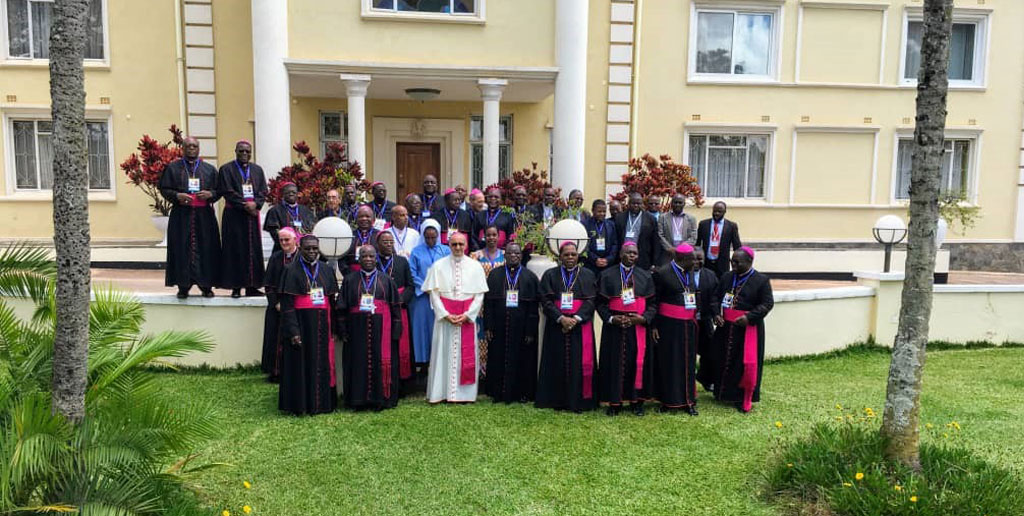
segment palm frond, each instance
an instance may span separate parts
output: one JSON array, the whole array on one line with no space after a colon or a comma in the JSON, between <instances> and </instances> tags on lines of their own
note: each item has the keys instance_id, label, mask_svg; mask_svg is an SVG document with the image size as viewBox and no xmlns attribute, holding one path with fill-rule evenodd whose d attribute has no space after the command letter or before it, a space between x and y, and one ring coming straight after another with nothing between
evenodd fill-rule
<instances>
[{"instance_id":1,"label":"palm frond","mask_svg":"<svg viewBox=\"0 0 1024 516\"><path fill-rule=\"evenodd\" d=\"M28 297L37 303L46 299L56 273L56 266L54 261L50 258L47 250L39 247L32 247L25 243L11 243L0 254L0 296L11 297Z\"/></svg>"},{"instance_id":2,"label":"palm frond","mask_svg":"<svg viewBox=\"0 0 1024 516\"><path fill-rule=\"evenodd\" d=\"M7 512L11 514L26 513L32 514L45 513L79 513L78 508L72 505L62 504L51 504L27 507L17 507L9 509Z\"/></svg>"},{"instance_id":3,"label":"palm frond","mask_svg":"<svg viewBox=\"0 0 1024 516\"><path fill-rule=\"evenodd\" d=\"M128 371L160 359L181 357L191 353L202 352L207 352L213 349L212 339L206 332L190 331L186 332L174 331L167 331L159 334L145 336L127 349L122 362L98 378L93 386L96 391L101 391L121 375Z\"/></svg>"},{"instance_id":4,"label":"palm frond","mask_svg":"<svg viewBox=\"0 0 1024 516\"><path fill-rule=\"evenodd\" d=\"M129 342L135 338L139 331L145 315L141 303L129 293L120 290L112 286L105 286L93 290L93 300L90 304L90 348L101 348L107 346Z\"/></svg>"}]
</instances>

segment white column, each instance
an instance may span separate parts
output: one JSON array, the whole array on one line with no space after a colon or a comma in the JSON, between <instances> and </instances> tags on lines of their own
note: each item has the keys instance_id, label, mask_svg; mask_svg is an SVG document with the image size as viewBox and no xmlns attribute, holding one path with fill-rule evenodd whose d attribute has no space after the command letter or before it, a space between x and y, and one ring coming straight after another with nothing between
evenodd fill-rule
<instances>
[{"instance_id":1,"label":"white column","mask_svg":"<svg viewBox=\"0 0 1024 516\"><path fill-rule=\"evenodd\" d=\"M555 85L553 141L553 164L551 173L552 183L566 191L584 188L585 133L586 127L586 78L588 7L588 0L556 0L556 63L559 69Z\"/></svg>"},{"instance_id":2,"label":"white column","mask_svg":"<svg viewBox=\"0 0 1024 516\"><path fill-rule=\"evenodd\" d=\"M347 135L348 143L348 158L350 162L358 162L363 169L364 173L369 177L369 172L366 168L366 137L365 100L369 83L372 78L368 75L357 75L343 74L339 77L345 85L348 102L348 131Z\"/></svg>"},{"instance_id":3,"label":"white column","mask_svg":"<svg viewBox=\"0 0 1024 516\"><path fill-rule=\"evenodd\" d=\"M266 172L269 179L276 176L281 169L291 163L290 96L289 77L283 61L288 56L288 2L277 0L252 0L252 14L255 138L254 147L254 160L259 162Z\"/></svg>"},{"instance_id":4,"label":"white column","mask_svg":"<svg viewBox=\"0 0 1024 516\"><path fill-rule=\"evenodd\" d=\"M497 183L499 178L499 166L498 162L499 152L499 111L501 95L508 81L503 79L479 79L478 84L484 104L483 115L483 173L482 182L484 186Z\"/></svg>"}]
</instances>

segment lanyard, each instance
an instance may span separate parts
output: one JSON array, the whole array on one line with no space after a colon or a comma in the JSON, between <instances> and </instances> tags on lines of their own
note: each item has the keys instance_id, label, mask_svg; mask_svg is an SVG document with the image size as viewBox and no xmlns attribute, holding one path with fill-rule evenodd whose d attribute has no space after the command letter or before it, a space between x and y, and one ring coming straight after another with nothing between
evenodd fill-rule
<instances>
[{"instance_id":1,"label":"lanyard","mask_svg":"<svg viewBox=\"0 0 1024 516\"><path fill-rule=\"evenodd\" d=\"M622 287L624 288L628 287L634 271L634 267L626 267L620 263L620 278L622 282Z\"/></svg>"},{"instance_id":2,"label":"lanyard","mask_svg":"<svg viewBox=\"0 0 1024 516\"><path fill-rule=\"evenodd\" d=\"M424 192L424 205L427 210L431 209L435 200L437 196L436 194L431 195Z\"/></svg>"},{"instance_id":3,"label":"lanyard","mask_svg":"<svg viewBox=\"0 0 1024 516\"><path fill-rule=\"evenodd\" d=\"M367 244L372 234L372 230L366 230L365 235L363 230L357 229L357 237L359 240L360 244Z\"/></svg>"},{"instance_id":4,"label":"lanyard","mask_svg":"<svg viewBox=\"0 0 1024 516\"><path fill-rule=\"evenodd\" d=\"M689 279L691 275L687 272L685 272L673 261L671 263L673 271L683 286L685 290L689 290L690 283Z\"/></svg>"},{"instance_id":5,"label":"lanyard","mask_svg":"<svg viewBox=\"0 0 1024 516\"><path fill-rule=\"evenodd\" d=\"M487 226L489 226L493 225L497 217L500 213L500 209L496 209L494 210L494 214L493 216L489 215L488 214L486 218L487 220Z\"/></svg>"},{"instance_id":6,"label":"lanyard","mask_svg":"<svg viewBox=\"0 0 1024 516\"><path fill-rule=\"evenodd\" d=\"M642 220L643 212L639 213L635 218L631 215L627 215L627 221L628 231L633 232L635 235L637 227Z\"/></svg>"},{"instance_id":7,"label":"lanyard","mask_svg":"<svg viewBox=\"0 0 1024 516\"><path fill-rule=\"evenodd\" d=\"M250 183L250 165L246 164L244 168L239 164L237 160L233 163L235 163L236 167L239 171L243 179L243 183Z\"/></svg>"},{"instance_id":8,"label":"lanyard","mask_svg":"<svg viewBox=\"0 0 1024 516\"><path fill-rule=\"evenodd\" d=\"M298 220L300 219L299 205L297 203L293 209L285 203L284 205L290 217L291 221Z\"/></svg>"},{"instance_id":9,"label":"lanyard","mask_svg":"<svg viewBox=\"0 0 1024 516\"><path fill-rule=\"evenodd\" d=\"M448 222L447 229L450 230L454 228L457 229L456 222L457 220L458 210L456 210L450 214L448 209L445 209L445 216Z\"/></svg>"},{"instance_id":10,"label":"lanyard","mask_svg":"<svg viewBox=\"0 0 1024 516\"><path fill-rule=\"evenodd\" d=\"M390 256L387 261L387 263L382 263L379 254L377 258L378 268L383 271L389 275L391 275L392 266L393 266L394 255Z\"/></svg>"},{"instance_id":11,"label":"lanyard","mask_svg":"<svg viewBox=\"0 0 1024 516\"><path fill-rule=\"evenodd\" d=\"M607 220L602 220L601 222L597 223L595 223L596 230L596 234L600 237L604 237L604 228L607 222Z\"/></svg>"},{"instance_id":12,"label":"lanyard","mask_svg":"<svg viewBox=\"0 0 1024 516\"><path fill-rule=\"evenodd\" d=\"M563 281L563 285L567 292L571 292L578 277L579 268L578 264L567 276L566 269L562 266L560 266L560 270Z\"/></svg>"},{"instance_id":13,"label":"lanyard","mask_svg":"<svg viewBox=\"0 0 1024 516\"><path fill-rule=\"evenodd\" d=\"M408 217L409 223L409 227L412 227L418 231L421 227L422 223L422 219L420 214L414 215L410 214Z\"/></svg>"},{"instance_id":14,"label":"lanyard","mask_svg":"<svg viewBox=\"0 0 1024 516\"><path fill-rule=\"evenodd\" d=\"M522 272L522 267L518 266L514 277L509 277L509 269L510 268L506 267L505 272L506 278L506 282L508 286L508 290L516 290L521 272Z\"/></svg>"},{"instance_id":15,"label":"lanyard","mask_svg":"<svg viewBox=\"0 0 1024 516\"><path fill-rule=\"evenodd\" d=\"M396 227L392 226L389 228L400 248L404 249L404 242L407 237L408 228L403 228L401 238L395 230Z\"/></svg>"},{"instance_id":16,"label":"lanyard","mask_svg":"<svg viewBox=\"0 0 1024 516\"><path fill-rule=\"evenodd\" d=\"M194 179L196 177L196 173L198 169L201 159L197 159L194 166L190 170L188 161L184 158L181 159L183 163L186 171L189 177Z\"/></svg>"},{"instance_id":17,"label":"lanyard","mask_svg":"<svg viewBox=\"0 0 1024 516\"><path fill-rule=\"evenodd\" d=\"M742 275L733 277L732 286L732 292L735 293L737 292L737 287L742 288L753 273L755 269L752 269L746 273Z\"/></svg>"},{"instance_id":18,"label":"lanyard","mask_svg":"<svg viewBox=\"0 0 1024 516\"><path fill-rule=\"evenodd\" d=\"M376 203L373 203L373 208L377 218L383 219L387 206L387 202L386 199L383 205L382 205L380 210L378 212L376 205Z\"/></svg>"},{"instance_id":19,"label":"lanyard","mask_svg":"<svg viewBox=\"0 0 1024 516\"><path fill-rule=\"evenodd\" d=\"M672 225L675 232L681 233L682 225L685 220L685 218L681 212L679 215L672 214Z\"/></svg>"},{"instance_id":20,"label":"lanyard","mask_svg":"<svg viewBox=\"0 0 1024 516\"><path fill-rule=\"evenodd\" d=\"M361 284L363 288L363 292L370 294L375 293L375 287L377 272L375 269L372 273L369 274L364 271L362 281L361 279Z\"/></svg>"},{"instance_id":21,"label":"lanyard","mask_svg":"<svg viewBox=\"0 0 1024 516\"><path fill-rule=\"evenodd\" d=\"M315 262L314 267L312 273L307 266L304 260L300 260L301 264L306 276L308 281L307 286L311 288L314 285L319 285L319 261Z\"/></svg>"}]
</instances>

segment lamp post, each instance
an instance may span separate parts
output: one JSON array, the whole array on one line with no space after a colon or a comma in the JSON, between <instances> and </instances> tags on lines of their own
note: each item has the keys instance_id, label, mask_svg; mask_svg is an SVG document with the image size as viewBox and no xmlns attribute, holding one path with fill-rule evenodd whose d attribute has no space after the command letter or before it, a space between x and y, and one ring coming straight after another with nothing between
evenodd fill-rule
<instances>
[{"instance_id":1,"label":"lamp post","mask_svg":"<svg viewBox=\"0 0 1024 516\"><path fill-rule=\"evenodd\" d=\"M582 253L589 241L589 237L586 228L578 221L571 219L564 219L551 226L547 231L546 240L549 247L556 256L558 255L560 242L570 241L575 243L578 250Z\"/></svg>"},{"instance_id":2,"label":"lamp post","mask_svg":"<svg viewBox=\"0 0 1024 516\"><path fill-rule=\"evenodd\" d=\"M907 234L907 230L906 226L901 218L895 215L886 215L879 218L876 222L872 230L873 235L876 241L884 246L885 251L884 266L883 272L890 272L892 249L894 245L903 241Z\"/></svg>"},{"instance_id":3,"label":"lamp post","mask_svg":"<svg viewBox=\"0 0 1024 516\"><path fill-rule=\"evenodd\" d=\"M338 260L350 251L353 240L353 231L347 222L338 217L326 217L315 224L312 234L319 239L320 253L328 259L328 264L334 269L336 279L339 271Z\"/></svg>"}]
</instances>

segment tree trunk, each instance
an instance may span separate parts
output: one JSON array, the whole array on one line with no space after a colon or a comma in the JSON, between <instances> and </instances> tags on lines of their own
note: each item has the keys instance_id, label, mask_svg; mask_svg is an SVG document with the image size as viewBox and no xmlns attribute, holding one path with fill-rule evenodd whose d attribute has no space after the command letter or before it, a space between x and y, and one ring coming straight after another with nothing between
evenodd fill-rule
<instances>
[{"instance_id":1,"label":"tree trunk","mask_svg":"<svg viewBox=\"0 0 1024 516\"><path fill-rule=\"evenodd\" d=\"M929 331L936 249L935 240L943 149L948 81L947 71L952 19L952 0L924 0L924 25L916 105L916 120L911 172L909 237L898 329L891 360L882 428L881 433L889 440L885 452L888 458L916 469L920 469L919 450L919 420L921 383Z\"/></svg>"},{"instance_id":2,"label":"tree trunk","mask_svg":"<svg viewBox=\"0 0 1024 516\"><path fill-rule=\"evenodd\" d=\"M88 0L57 0L53 6L50 46L50 86L53 123L53 201L54 239L57 269L56 292L56 325L52 377L52 410L75 422L80 422L84 416L89 328L90 278L90 232L88 214L88 180L85 126L85 100L83 58L85 46Z\"/></svg>"}]
</instances>

